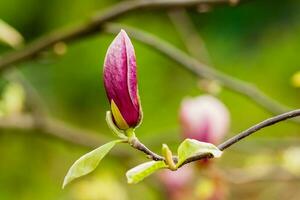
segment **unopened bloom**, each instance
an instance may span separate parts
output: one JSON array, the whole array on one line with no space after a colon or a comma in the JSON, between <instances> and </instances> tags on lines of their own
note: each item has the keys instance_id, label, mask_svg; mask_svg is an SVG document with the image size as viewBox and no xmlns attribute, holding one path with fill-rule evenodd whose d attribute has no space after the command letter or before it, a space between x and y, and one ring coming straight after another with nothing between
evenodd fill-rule
<instances>
[{"instance_id":1,"label":"unopened bloom","mask_svg":"<svg viewBox=\"0 0 300 200\"><path fill-rule=\"evenodd\" d=\"M216 144L220 142L228 131L230 120L229 112L228 111L224 104L214 97L209 95L204 95L198 97L192 98L188 98L184 99L181 105L180 114L180 119L182 130L183 136L186 138L190 138L209 143Z\"/></svg>"},{"instance_id":2,"label":"unopened bloom","mask_svg":"<svg viewBox=\"0 0 300 200\"><path fill-rule=\"evenodd\" d=\"M107 51L104 63L104 84L107 96L109 100L114 121L117 127L124 130L136 127L140 123L142 116L141 108L138 95L137 77L136 60L134 49L132 44L128 36L124 30L121 30L120 32L110 45Z\"/></svg>"}]
</instances>

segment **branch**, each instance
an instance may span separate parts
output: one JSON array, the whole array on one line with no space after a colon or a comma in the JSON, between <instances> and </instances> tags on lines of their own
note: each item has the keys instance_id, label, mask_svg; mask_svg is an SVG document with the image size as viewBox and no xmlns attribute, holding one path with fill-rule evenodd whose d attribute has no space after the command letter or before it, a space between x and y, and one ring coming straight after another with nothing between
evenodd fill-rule
<instances>
[{"instance_id":1,"label":"branch","mask_svg":"<svg viewBox=\"0 0 300 200\"><path fill-rule=\"evenodd\" d=\"M121 28L124 28L130 37L147 45L159 51L168 57L179 63L183 67L196 76L214 80L216 80L222 84L229 89L248 98L259 105L267 110L271 113L276 115L290 110L289 108L275 101L256 88L255 86L246 82L235 78L230 76L199 62L195 59L191 57L184 52L165 41L151 34L137 29L122 25L112 24L108 24L106 27L106 32L115 34L118 33ZM293 120L296 121L300 124L300 120Z\"/></svg>"},{"instance_id":2,"label":"branch","mask_svg":"<svg viewBox=\"0 0 300 200\"><path fill-rule=\"evenodd\" d=\"M35 116L22 114L24 115L19 115L0 118L0 129L17 130L21 130L22 132L27 131L36 131L39 133L43 133L44 135L59 139L62 141L77 145L90 148L95 148L108 141L110 139L100 135L98 132L76 128L65 123L59 120L53 119L48 117L43 119L43 124L37 124L36 121ZM128 157L129 153L128 152L120 151L116 149L111 153L115 156L121 158Z\"/></svg>"},{"instance_id":3,"label":"branch","mask_svg":"<svg viewBox=\"0 0 300 200\"><path fill-rule=\"evenodd\" d=\"M34 131L40 131L48 135L56 137L68 142L86 147L90 147L93 148L99 146L103 141L98 135L97 133L89 131L78 129L70 126L58 120L50 119L44 119L43 126L37 126L35 119L32 115L20 115L5 117L0 118L0 129L6 129Z\"/></svg>"},{"instance_id":4,"label":"branch","mask_svg":"<svg viewBox=\"0 0 300 200\"><path fill-rule=\"evenodd\" d=\"M26 104L29 108L31 113L35 120L36 126L43 123L43 120L47 113L47 110L38 92L26 78L23 74L22 72L15 68L7 73L9 74L4 74L7 79L11 81L17 82L23 86L26 96Z\"/></svg>"},{"instance_id":5,"label":"branch","mask_svg":"<svg viewBox=\"0 0 300 200\"><path fill-rule=\"evenodd\" d=\"M56 43L62 41L73 41L97 33L101 30L104 23L108 22L114 19L136 10L147 9L158 9L180 7L191 7L196 6L200 4L207 4L228 3L231 1L227 0L164 0L133 0L131 1L127 1L121 2L112 7L107 9L92 17L90 20L83 24L67 29L58 30L51 33L43 37L28 45L24 48L20 50L9 53L0 58L0 72L2 72L13 65L22 61L27 60L35 56L44 50L50 47Z\"/></svg>"},{"instance_id":6,"label":"branch","mask_svg":"<svg viewBox=\"0 0 300 200\"><path fill-rule=\"evenodd\" d=\"M223 151L232 145L236 143L242 139L260 130L261 129L272 125L285 120L296 117L300 115L300 109L298 109L285 113L281 114L263 121L253 126L248 129L229 139L223 143L218 146L219 149Z\"/></svg>"},{"instance_id":7,"label":"branch","mask_svg":"<svg viewBox=\"0 0 300 200\"><path fill-rule=\"evenodd\" d=\"M20 71L16 69L11 70L9 74L5 74L5 76L8 80L13 81L20 83L23 87L26 95L26 102L30 110L30 114L22 114L4 117L0 118L0 127L3 128L30 130L38 130L49 135L59 138L72 143L87 147L91 147L93 148L98 146L102 143L102 139L98 136L96 136L100 134L94 132L83 130L76 129L60 121L49 118L46 109L42 100L40 96L36 90Z\"/></svg>"},{"instance_id":8,"label":"branch","mask_svg":"<svg viewBox=\"0 0 300 200\"><path fill-rule=\"evenodd\" d=\"M130 142L129 140L129 144L134 148L146 154L148 158L153 160L156 161L160 161L165 160L164 157L161 156L155 153L148 148L142 143L137 139L139 138L134 137Z\"/></svg>"},{"instance_id":9,"label":"branch","mask_svg":"<svg viewBox=\"0 0 300 200\"><path fill-rule=\"evenodd\" d=\"M244 131L229 139L223 143L218 146L218 148L222 151L223 151L246 137L260 130L261 129L272 125L285 120L299 116L300 116L300 109L299 109L284 113L271 118L265 120L255 125ZM134 140L129 142L130 145L134 148L145 153L148 157L149 158L155 161L165 160L165 158L153 152L149 149L136 138L134 138ZM197 161L199 160L212 158L212 154L206 153L208 154L202 154L195 156L189 158L182 163L179 167L181 167L186 164ZM174 156L173 159L176 164L178 160L178 157Z\"/></svg>"},{"instance_id":10,"label":"branch","mask_svg":"<svg viewBox=\"0 0 300 200\"><path fill-rule=\"evenodd\" d=\"M300 116L300 109L296 109L298 110L295 110L285 113L276 116L265 120L255 125L244 131L229 139L223 143L219 145L218 146L219 149L223 151L228 148L234 144L256 132L263 128L267 127L282 121L299 116ZM204 158L211 158L211 155L198 155L200 156L196 156L192 157L184 162L182 165L184 165L188 163L203 159Z\"/></svg>"},{"instance_id":11,"label":"branch","mask_svg":"<svg viewBox=\"0 0 300 200\"><path fill-rule=\"evenodd\" d=\"M179 9L173 9L168 12L168 15L175 28L179 34L181 39L184 43L190 55L198 60L203 63L210 63L210 57L206 47L205 43L199 33L198 33L196 28L189 16L186 10L182 8L177 8Z\"/></svg>"}]
</instances>

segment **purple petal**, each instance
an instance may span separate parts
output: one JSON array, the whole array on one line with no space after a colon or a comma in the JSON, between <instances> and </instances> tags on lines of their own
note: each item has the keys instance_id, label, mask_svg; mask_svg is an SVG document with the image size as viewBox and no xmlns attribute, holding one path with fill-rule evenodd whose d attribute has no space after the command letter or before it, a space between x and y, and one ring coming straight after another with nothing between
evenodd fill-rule
<instances>
[{"instance_id":1,"label":"purple petal","mask_svg":"<svg viewBox=\"0 0 300 200\"><path fill-rule=\"evenodd\" d=\"M125 120L130 127L136 126L139 122L141 117L140 114L140 106L138 98L137 87L136 64L136 60L133 46L130 40L125 31L121 30L109 47L105 58L104 65L104 83L106 91L107 96L109 101L114 100L122 115Z\"/></svg>"}]
</instances>

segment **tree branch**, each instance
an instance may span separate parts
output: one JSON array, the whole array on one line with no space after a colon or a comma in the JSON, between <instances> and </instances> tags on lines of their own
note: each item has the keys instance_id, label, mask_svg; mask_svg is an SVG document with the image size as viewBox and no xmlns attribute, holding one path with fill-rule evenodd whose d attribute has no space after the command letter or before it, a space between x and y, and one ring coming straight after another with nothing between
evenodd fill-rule
<instances>
[{"instance_id":1,"label":"tree branch","mask_svg":"<svg viewBox=\"0 0 300 200\"><path fill-rule=\"evenodd\" d=\"M47 117L44 117L42 124L37 124L36 121L35 116L22 114L24 115L20 115L5 117L0 117L0 128L10 130L21 130L22 132L27 131L35 131L39 133L43 133L46 136L50 136L72 144L79 145L83 147L94 148L98 147L109 140L110 138L105 137L101 135L97 132L76 128L61 121ZM121 151L117 149L110 153L115 156L119 158L127 158L130 154L128 152Z\"/></svg>"},{"instance_id":2,"label":"tree branch","mask_svg":"<svg viewBox=\"0 0 300 200\"><path fill-rule=\"evenodd\" d=\"M260 130L261 129L272 125L285 120L296 117L300 115L300 109L298 109L285 113L281 114L263 121L253 126L248 129L229 139L223 143L218 146L219 149L223 151L232 145L236 143L242 139Z\"/></svg>"},{"instance_id":3,"label":"tree branch","mask_svg":"<svg viewBox=\"0 0 300 200\"><path fill-rule=\"evenodd\" d=\"M95 132L79 129L70 126L58 120L50 119L44 119L43 126L37 126L35 119L32 115L20 115L5 117L0 118L0 128L3 129L21 130L34 131L40 131L48 135L53 136L57 138L63 139L65 141L78 145L86 147L94 148L98 146L103 143L103 139Z\"/></svg>"},{"instance_id":4,"label":"tree branch","mask_svg":"<svg viewBox=\"0 0 300 200\"><path fill-rule=\"evenodd\" d=\"M298 109L285 113L281 114L271 118L265 120L234 136L218 146L218 148L222 151L223 151L239 141L264 128L285 120L299 116L300 116L300 109ZM136 138L135 137L135 141L132 141L128 143L134 148L145 153L150 159L157 161L161 160L165 160L165 158L153 152L149 149ZM205 154L200 154L189 158L184 161L179 167L181 167L189 163L204 159L209 159L214 157L209 153ZM174 155L173 159L176 164L178 160L178 157Z\"/></svg>"},{"instance_id":5,"label":"tree branch","mask_svg":"<svg viewBox=\"0 0 300 200\"><path fill-rule=\"evenodd\" d=\"M148 158L153 160L156 161L160 161L165 160L164 157L161 156L152 151L142 143L137 139L139 138L134 137L133 140L129 141L129 144L134 148L142 152L147 155Z\"/></svg>"},{"instance_id":6,"label":"tree branch","mask_svg":"<svg viewBox=\"0 0 300 200\"><path fill-rule=\"evenodd\" d=\"M210 63L210 57L206 47L205 43L199 33L198 33L196 28L189 16L187 12L184 8L176 8L178 9L173 9L169 11L168 10L168 15L175 28L179 34L182 41L183 41L188 52L191 56L203 63L208 64Z\"/></svg>"},{"instance_id":7,"label":"tree branch","mask_svg":"<svg viewBox=\"0 0 300 200\"><path fill-rule=\"evenodd\" d=\"M133 11L137 10L146 9L158 9L178 7L191 7L196 6L200 4L207 4L228 3L231 1L227 0L164 0L133 0L131 1L127 1L121 2L112 7L107 9L92 17L85 23L71 28L55 31L43 37L28 45L24 48L20 50L9 53L0 58L0 73L14 64L18 63L22 61L27 60L35 56L42 51L50 47L56 43L62 41L71 41L97 33L101 30L103 25L107 22Z\"/></svg>"},{"instance_id":8,"label":"tree branch","mask_svg":"<svg viewBox=\"0 0 300 200\"><path fill-rule=\"evenodd\" d=\"M193 74L199 77L215 80L222 84L229 89L248 98L259 105L264 108L271 113L275 115L292 110L269 97L259 90L253 85L225 74L197 61L197 60L191 57L184 52L165 41L151 34L137 29L122 25L112 24L108 24L106 27L106 32L115 34L118 33L121 28L124 28L130 37L147 45L159 51L168 57L172 59L180 64L186 69ZM293 121L300 123L299 119Z\"/></svg>"},{"instance_id":9,"label":"tree branch","mask_svg":"<svg viewBox=\"0 0 300 200\"><path fill-rule=\"evenodd\" d=\"M285 113L276 116L265 120L257 124L229 139L223 143L217 146L221 151L223 151L228 148L234 144L256 132L259 131L259 130L277 123L285 120L299 116L300 116L300 109L296 109L298 110L295 110ZM195 156L188 159L180 166L182 166L191 162L192 162L206 158L211 158L212 156L208 154L206 155L202 154L202 155Z\"/></svg>"}]
</instances>

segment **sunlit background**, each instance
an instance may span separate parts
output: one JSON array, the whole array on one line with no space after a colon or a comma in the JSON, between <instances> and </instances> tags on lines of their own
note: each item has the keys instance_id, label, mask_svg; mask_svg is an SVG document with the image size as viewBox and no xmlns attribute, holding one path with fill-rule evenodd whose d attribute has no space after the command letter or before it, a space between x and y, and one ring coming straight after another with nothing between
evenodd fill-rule
<instances>
[{"instance_id":1,"label":"sunlit background","mask_svg":"<svg viewBox=\"0 0 300 200\"><path fill-rule=\"evenodd\" d=\"M204 41L206 56L196 51L192 56L225 73L255 85L273 99L291 108L300 107L300 2L296 0L278 1L251 0L232 6L222 4L215 7L188 8L187 13L195 35ZM93 148L74 143L36 131L7 128L0 129L0 200L49 200L55 199L94 200L139 200L172 199L158 172L136 185L127 184L125 174L127 170L145 161L145 155L124 144L118 145L101 163L95 172L72 183L63 190L61 188L64 176L74 161ZM70 43L57 43L51 48L39 54L37 58L16 64L18 71L9 70L1 74L1 116L0 121L10 115L29 112L30 99L25 102L24 86L15 81L15 73L22 77L42 102L43 107L50 116L73 127L96 132L103 139L103 143L115 137L108 128L105 122L105 113L109 108L103 85L102 75L103 61L108 46L115 36L100 31L94 35L82 38ZM205 167L191 164L184 167L193 169L193 176L186 185L184 199L218 200L223 199L275 199L300 199L300 125L292 122L282 122L259 132L227 149L222 157L214 162L212 167ZM179 117L179 111L182 100L186 97L195 97L207 92L203 86L203 81L163 54L142 43L132 39L136 52L138 67L139 90L144 116L143 124L136 130L137 136L149 147L157 152L161 151L161 143L167 143L174 152L182 139ZM61 0L0 0L0 19L18 31L24 39L26 44L45 34L57 29L83 23L92 15L120 2L116 0ZM134 11L113 21L147 31L189 53L188 47L178 28L181 23L172 17L168 9ZM231 118L230 128L224 140L257 123L271 116L269 112L252 101L219 85L222 90L215 95L228 107ZM16 45L3 42L0 46L0 56L14 48L23 48ZM0 34L6 31L4 24L0 29ZM217 191L222 197L211 197ZM0 123L1 127L6 125L5 121ZM19 42L16 38L11 41Z\"/></svg>"}]
</instances>

